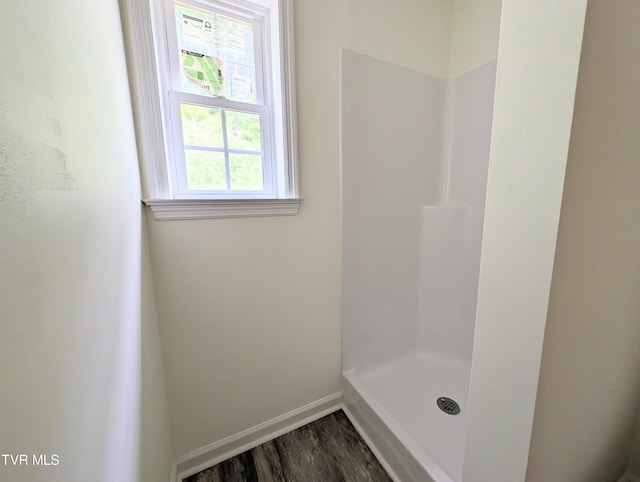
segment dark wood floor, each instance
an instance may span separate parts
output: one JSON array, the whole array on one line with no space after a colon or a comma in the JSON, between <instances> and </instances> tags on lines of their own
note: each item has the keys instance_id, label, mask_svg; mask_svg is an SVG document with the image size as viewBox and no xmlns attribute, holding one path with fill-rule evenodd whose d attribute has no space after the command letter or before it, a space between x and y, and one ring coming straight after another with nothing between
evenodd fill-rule
<instances>
[{"instance_id":1,"label":"dark wood floor","mask_svg":"<svg viewBox=\"0 0 640 482\"><path fill-rule=\"evenodd\" d=\"M184 482L372 482L386 482L391 480L365 443L341 410L232 458L188 478Z\"/></svg>"}]
</instances>

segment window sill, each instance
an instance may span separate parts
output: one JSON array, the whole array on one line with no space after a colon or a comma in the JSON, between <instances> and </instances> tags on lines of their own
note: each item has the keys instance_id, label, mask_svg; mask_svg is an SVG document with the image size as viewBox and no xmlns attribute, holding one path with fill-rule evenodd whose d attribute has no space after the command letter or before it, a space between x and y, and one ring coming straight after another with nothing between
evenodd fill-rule
<instances>
[{"instance_id":1,"label":"window sill","mask_svg":"<svg viewBox=\"0 0 640 482\"><path fill-rule=\"evenodd\" d=\"M191 200L144 199L143 203L151 208L156 220L189 220L223 218L281 216L297 215L303 199L266 199L244 200Z\"/></svg>"}]
</instances>

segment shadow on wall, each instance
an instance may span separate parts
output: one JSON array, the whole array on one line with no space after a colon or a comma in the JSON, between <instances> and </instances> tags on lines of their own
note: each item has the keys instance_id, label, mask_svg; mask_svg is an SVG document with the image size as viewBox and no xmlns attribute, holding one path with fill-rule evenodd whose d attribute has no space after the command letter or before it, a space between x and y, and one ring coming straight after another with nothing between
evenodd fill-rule
<instances>
[{"instance_id":1,"label":"shadow on wall","mask_svg":"<svg viewBox=\"0 0 640 482\"><path fill-rule=\"evenodd\" d=\"M141 224L138 170L117 3L107 0L88 3L77 0L38 0L28 3L0 4L0 58L4 59L0 77L0 318L0 364L5 368L0 375L0 444L3 454L27 457L0 459L0 480L19 482L56 482L90 480L98 482L140 482L140 455L148 458L143 464L159 463L170 476L166 465L172 454L159 443L148 452L141 452L141 405L159 415L155 422L167 427L162 433L168 443L168 420L162 406L163 387L157 382L151 393L141 393L142 368L157 378L161 373L157 356L141 365L142 347L157 343L155 338L141 338L141 306ZM87 82L85 72L109 71L109 77L94 76ZM87 22L86 18L100 18L101 22ZM15 38L20 38L20 49L15 48Z\"/></svg>"}]
</instances>

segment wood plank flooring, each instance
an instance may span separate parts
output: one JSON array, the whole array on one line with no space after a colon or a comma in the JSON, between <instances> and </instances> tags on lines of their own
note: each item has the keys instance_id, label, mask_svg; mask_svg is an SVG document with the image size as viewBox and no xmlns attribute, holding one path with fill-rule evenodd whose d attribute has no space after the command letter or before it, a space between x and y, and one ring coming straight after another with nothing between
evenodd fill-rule
<instances>
[{"instance_id":1,"label":"wood plank flooring","mask_svg":"<svg viewBox=\"0 0 640 482\"><path fill-rule=\"evenodd\" d=\"M342 411L338 411L203 471L183 480L187 482L389 482L390 478Z\"/></svg>"}]
</instances>

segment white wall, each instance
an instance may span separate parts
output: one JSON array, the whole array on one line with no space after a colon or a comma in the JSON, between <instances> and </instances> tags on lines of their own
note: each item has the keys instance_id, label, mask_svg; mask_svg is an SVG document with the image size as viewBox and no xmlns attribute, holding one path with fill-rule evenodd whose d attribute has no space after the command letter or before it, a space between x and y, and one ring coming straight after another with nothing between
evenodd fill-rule
<instances>
[{"instance_id":1,"label":"white wall","mask_svg":"<svg viewBox=\"0 0 640 482\"><path fill-rule=\"evenodd\" d=\"M343 369L360 368L414 350L444 353L470 363L473 339L477 286L495 81L495 62L490 62L450 81L419 73L370 57L344 50L342 62L342 241L343 245L342 292ZM381 91L391 95L379 97Z\"/></svg>"},{"instance_id":2,"label":"white wall","mask_svg":"<svg viewBox=\"0 0 640 482\"><path fill-rule=\"evenodd\" d=\"M629 471L637 477L640 476L640 410L636 414L636 418L634 432L634 437L631 445L630 452L630 464Z\"/></svg>"},{"instance_id":3,"label":"white wall","mask_svg":"<svg viewBox=\"0 0 640 482\"><path fill-rule=\"evenodd\" d=\"M452 78L456 78L478 67L496 59L498 46L500 26L500 17L502 0L452 0L450 53L448 75Z\"/></svg>"},{"instance_id":4,"label":"white wall","mask_svg":"<svg viewBox=\"0 0 640 482\"><path fill-rule=\"evenodd\" d=\"M440 74L448 72L449 25L439 21L448 11L448 0L403 0L398 2L342 0L319 2L295 1L298 115L301 192L305 199L299 216L284 218L157 222L147 216L164 350L167 382L176 456L186 453L340 390L340 334L339 295L340 291L339 192L339 48L346 47L425 73Z\"/></svg>"},{"instance_id":5,"label":"white wall","mask_svg":"<svg viewBox=\"0 0 640 482\"><path fill-rule=\"evenodd\" d=\"M150 407L163 393L141 399L141 344L140 319L140 234L139 181L117 1L106 0L90 2L53 0L0 5L0 57L3 61L0 78L0 317L3 326L0 341L0 427L2 454L59 455L59 465L46 467L8 467L0 460L0 479L21 482L85 480L135 482L140 481L140 410ZM151 455L157 463L164 464L156 451Z\"/></svg>"},{"instance_id":6,"label":"white wall","mask_svg":"<svg viewBox=\"0 0 640 482\"><path fill-rule=\"evenodd\" d=\"M141 362L140 447L140 482L166 482L172 469L173 453L165 378L156 304L155 289L148 245L148 234L143 224L142 239L141 320Z\"/></svg>"},{"instance_id":7,"label":"white wall","mask_svg":"<svg viewBox=\"0 0 640 482\"><path fill-rule=\"evenodd\" d=\"M511 482L524 480L533 418L540 360L570 132L586 4L586 0L559 2L552 0L503 0L492 134L471 381L463 480L470 482Z\"/></svg>"},{"instance_id":8,"label":"white wall","mask_svg":"<svg viewBox=\"0 0 640 482\"><path fill-rule=\"evenodd\" d=\"M530 453L527 481L594 482L617 479L626 468L635 415L640 396L640 224L640 135L640 32L636 26L640 15L640 3L631 1L590 0L588 8L558 240Z\"/></svg>"},{"instance_id":9,"label":"white wall","mask_svg":"<svg viewBox=\"0 0 640 482\"><path fill-rule=\"evenodd\" d=\"M442 190L444 111L447 80L423 74L386 62L346 50L342 54L342 180L342 325L343 369L360 368L415 349L416 325L420 295L419 289L422 206L438 204Z\"/></svg>"},{"instance_id":10,"label":"white wall","mask_svg":"<svg viewBox=\"0 0 640 482\"><path fill-rule=\"evenodd\" d=\"M477 67L458 77L447 82L446 110L443 114L444 129L442 168L444 175L442 181L440 207L430 207L423 212L420 296L420 308L416 341L420 350L442 353L471 363L483 222L495 86L496 60Z\"/></svg>"},{"instance_id":11,"label":"white wall","mask_svg":"<svg viewBox=\"0 0 640 482\"><path fill-rule=\"evenodd\" d=\"M341 38L340 46L416 71L442 78L448 77L451 36L451 0L404 0L392 2L361 0L351 0L340 2L334 1L326 3L331 20L330 26L340 22L338 16L342 17L341 28L338 34ZM300 9L304 4L299 0L296 6ZM325 28L319 24L317 28Z\"/></svg>"}]
</instances>

